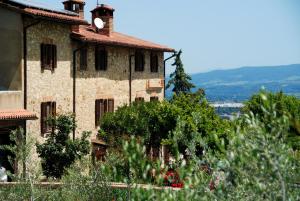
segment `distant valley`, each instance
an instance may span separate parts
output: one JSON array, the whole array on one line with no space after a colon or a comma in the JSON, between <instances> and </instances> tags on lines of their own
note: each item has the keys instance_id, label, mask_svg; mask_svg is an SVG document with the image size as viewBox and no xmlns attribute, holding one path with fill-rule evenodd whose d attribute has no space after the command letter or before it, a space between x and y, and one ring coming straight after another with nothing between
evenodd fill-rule
<instances>
[{"instance_id":1,"label":"distant valley","mask_svg":"<svg viewBox=\"0 0 300 201\"><path fill-rule=\"evenodd\" d=\"M291 65L287 65L267 67L243 67L235 69L223 70L217 70L205 73L192 74L192 81L196 86L196 88L204 88L206 93L207 99L211 102L242 102L248 99L252 94L257 92L263 87L268 90L276 92L282 90L284 93L294 95L300 98L300 64L295 64ZM167 90L166 94L169 98L172 94L171 90Z\"/></svg>"}]
</instances>

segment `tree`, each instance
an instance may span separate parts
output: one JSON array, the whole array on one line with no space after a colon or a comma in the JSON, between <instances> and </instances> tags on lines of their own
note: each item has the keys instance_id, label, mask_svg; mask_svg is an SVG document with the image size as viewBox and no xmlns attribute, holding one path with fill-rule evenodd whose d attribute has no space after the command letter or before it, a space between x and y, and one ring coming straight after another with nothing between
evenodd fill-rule
<instances>
[{"instance_id":1,"label":"tree","mask_svg":"<svg viewBox=\"0 0 300 201\"><path fill-rule=\"evenodd\" d=\"M178 94L181 92L186 93L191 91L191 89L195 87L191 82L190 84L191 78L188 74L185 73L183 64L181 60L181 56L182 52L181 49L178 53L174 53L176 54L175 61L172 65L172 66L176 66L175 72L173 72L170 76L171 79L169 81L166 87L167 89L171 87L172 85L174 86L172 90L174 92L177 94Z\"/></svg>"},{"instance_id":2,"label":"tree","mask_svg":"<svg viewBox=\"0 0 300 201\"><path fill-rule=\"evenodd\" d=\"M53 125L55 129L50 135L44 144L37 144L37 152L39 156L42 160L42 164L43 172L45 176L60 179L64 173L66 169L72 165L76 160L81 158L89 153L90 149L88 138L91 132L83 132L80 139L70 140L70 134L73 129L76 125L73 115L61 115L56 118L52 118L48 121Z\"/></svg>"},{"instance_id":3,"label":"tree","mask_svg":"<svg viewBox=\"0 0 300 201\"><path fill-rule=\"evenodd\" d=\"M268 103L267 100L273 105L271 112L276 113L280 117L284 115L289 116L289 129L288 136L286 136L286 142L290 144L294 149L300 150L300 100L294 96L290 96L286 95L282 92L274 93L263 90L258 93L259 94L254 94L250 99L250 100L246 102L244 107L242 108L242 112L246 114L252 113L261 121L265 124L269 132L274 127L270 123L270 118L266 115L265 108Z\"/></svg>"},{"instance_id":4,"label":"tree","mask_svg":"<svg viewBox=\"0 0 300 201\"><path fill-rule=\"evenodd\" d=\"M162 144L167 145L173 150L179 149L180 153L184 154L186 150L190 146L192 141L194 146L192 151L195 151L196 145L200 149L204 146L201 142L205 141L206 145L218 151L222 151L220 147L218 147L216 142L217 140L226 141L227 135L231 126L229 122L220 118L215 112L213 107L211 107L205 98L203 90L196 93L183 93L175 94L170 101L156 102L149 102L134 104L127 106L120 107L115 113L109 113L104 116L101 123L101 137L109 138L107 143L118 148L121 144L121 140L129 136L135 136L141 138L144 142L146 146L158 147Z\"/></svg>"}]
</instances>

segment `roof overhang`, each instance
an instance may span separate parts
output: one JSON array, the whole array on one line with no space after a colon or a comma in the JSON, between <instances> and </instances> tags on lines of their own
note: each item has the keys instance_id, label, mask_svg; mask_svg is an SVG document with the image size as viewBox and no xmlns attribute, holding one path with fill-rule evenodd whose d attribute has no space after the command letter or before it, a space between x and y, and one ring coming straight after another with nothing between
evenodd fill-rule
<instances>
[{"instance_id":1,"label":"roof overhang","mask_svg":"<svg viewBox=\"0 0 300 201\"><path fill-rule=\"evenodd\" d=\"M0 121L4 121L19 120L36 120L37 118L36 114L27 110L23 109L20 109L16 110L0 110Z\"/></svg>"},{"instance_id":2,"label":"roof overhang","mask_svg":"<svg viewBox=\"0 0 300 201\"><path fill-rule=\"evenodd\" d=\"M4 1L6 2L0 2L0 7L8 9L12 11L17 12L24 15L46 20L54 21L67 24L76 25L88 25L89 23L85 20L79 18L79 16L69 15L53 11L29 7L19 6L12 4L10 4L9 0L8 2Z\"/></svg>"},{"instance_id":3,"label":"roof overhang","mask_svg":"<svg viewBox=\"0 0 300 201\"><path fill-rule=\"evenodd\" d=\"M90 38L80 34L80 33L73 32L71 35L71 38L78 41L85 43L93 43L97 44L114 46L127 47L139 49L152 50L152 51L169 52L175 52L175 50L171 48L165 47L156 47L148 45L137 44L133 43L120 41L116 40L103 40L94 38Z\"/></svg>"}]
</instances>

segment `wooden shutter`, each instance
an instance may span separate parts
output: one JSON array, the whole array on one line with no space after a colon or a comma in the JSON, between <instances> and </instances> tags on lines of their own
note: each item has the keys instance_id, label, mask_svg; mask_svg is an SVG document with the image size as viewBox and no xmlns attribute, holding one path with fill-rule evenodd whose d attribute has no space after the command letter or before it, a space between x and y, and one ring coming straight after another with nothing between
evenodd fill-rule
<instances>
[{"instance_id":1,"label":"wooden shutter","mask_svg":"<svg viewBox=\"0 0 300 201\"><path fill-rule=\"evenodd\" d=\"M51 114L54 118L56 115L56 102L52 102L51 105Z\"/></svg>"},{"instance_id":2,"label":"wooden shutter","mask_svg":"<svg viewBox=\"0 0 300 201\"><path fill-rule=\"evenodd\" d=\"M41 68L43 69L45 66L45 46L43 43L40 45L41 57Z\"/></svg>"},{"instance_id":3,"label":"wooden shutter","mask_svg":"<svg viewBox=\"0 0 300 201\"><path fill-rule=\"evenodd\" d=\"M81 49L80 54L80 70L86 70L87 68L87 49L85 48L83 49Z\"/></svg>"},{"instance_id":4,"label":"wooden shutter","mask_svg":"<svg viewBox=\"0 0 300 201\"><path fill-rule=\"evenodd\" d=\"M108 112L114 112L114 100L113 99L109 99L108 102Z\"/></svg>"},{"instance_id":5,"label":"wooden shutter","mask_svg":"<svg viewBox=\"0 0 300 201\"><path fill-rule=\"evenodd\" d=\"M150 97L150 102L158 101L160 99L156 96L152 96L154 97Z\"/></svg>"},{"instance_id":6,"label":"wooden shutter","mask_svg":"<svg viewBox=\"0 0 300 201\"><path fill-rule=\"evenodd\" d=\"M103 50L103 54L104 58L103 57L104 61L104 66L103 70L107 70L108 60L108 52L105 50Z\"/></svg>"},{"instance_id":7,"label":"wooden shutter","mask_svg":"<svg viewBox=\"0 0 300 201\"><path fill-rule=\"evenodd\" d=\"M137 97L134 99L136 100L134 101L139 103L140 102L144 102L144 98L142 97Z\"/></svg>"},{"instance_id":8,"label":"wooden shutter","mask_svg":"<svg viewBox=\"0 0 300 201\"><path fill-rule=\"evenodd\" d=\"M99 56L98 49L99 49L97 45L95 48L95 69L98 70L99 70Z\"/></svg>"},{"instance_id":9,"label":"wooden shutter","mask_svg":"<svg viewBox=\"0 0 300 201\"><path fill-rule=\"evenodd\" d=\"M51 104L51 112L52 118L55 118L56 114L56 102L49 103ZM51 125L52 132L54 133L55 129L55 125Z\"/></svg>"},{"instance_id":10,"label":"wooden shutter","mask_svg":"<svg viewBox=\"0 0 300 201\"><path fill-rule=\"evenodd\" d=\"M41 126L41 133L44 134L47 132L47 127L46 123L47 125L46 119L47 121L46 117L47 119L47 103L41 103L41 119L40 117L41 123L40 122Z\"/></svg>"},{"instance_id":11,"label":"wooden shutter","mask_svg":"<svg viewBox=\"0 0 300 201\"><path fill-rule=\"evenodd\" d=\"M139 71L139 54L140 53L136 52L135 57L135 71Z\"/></svg>"},{"instance_id":12,"label":"wooden shutter","mask_svg":"<svg viewBox=\"0 0 300 201\"><path fill-rule=\"evenodd\" d=\"M95 103L95 126L99 126L100 114L100 100L96 100Z\"/></svg>"},{"instance_id":13,"label":"wooden shutter","mask_svg":"<svg viewBox=\"0 0 300 201\"><path fill-rule=\"evenodd\" d=\"M53 51L52 56L52 69L56 68L57 66L57 49L56 45L52 45L52 53Z\"/></svg>"},{"instance_id":14,"label":"wooden shutter","mask_svg":"<svg viewBox=\"0 0 300 201\"><path fill-rule=\"evenodd\" d=\"M46 47L46 51L47 49L46 54L46 68L48 69L52 69L52 62L51 57L52 59L52 52L53 54L51 45L47 44Z\"/></svg>"},{"instance_id":15,"label":"wooden shutter","mask_svg":"<svg viewBox=\"0 0 300 201\"><path fill-rule=\"evenodd\" d=\"M150 63L151 68L151 72L158 72L158 56L152 53L151 52L151 57L150 61L151 65Z\"/></svg>"},{"instance_id":16,"label":"wooden shutter","mask_svg":"<svg viewBox=\"0 0 300 201\"><path fill-rule=\"evenodd\" d=\"M145 56L142 52L141 55L142 64L141 62L142 67L141 65L141 71L144 71L145 61Z\"/></svg>"}]
</instances>

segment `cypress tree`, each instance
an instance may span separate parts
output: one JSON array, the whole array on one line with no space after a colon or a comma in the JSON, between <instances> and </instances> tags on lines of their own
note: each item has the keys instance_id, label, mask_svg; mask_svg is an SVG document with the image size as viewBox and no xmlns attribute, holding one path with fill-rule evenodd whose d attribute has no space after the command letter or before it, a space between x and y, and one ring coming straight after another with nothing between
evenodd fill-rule
<instances>
[{"instance_id":1,"label":"cypress tree","mask_svg":"<svg viewBox=\"0 0 300 201\"><path fill-rule=\"evenodd\" d=\"M174 72L170 75L170 79L166 87L167 89L173 86L173 87L172 91L177 94L181 93L179 92L186 93L191 92L191 89L195 87L190 81L192 80L190 76L189 75L185 73L183 64L181 60L182 49L178 52L174 54L176 54L175 58L175 62L171 65L174 66L176 66L176 68Z\"/></svg>"}]
</instances>

